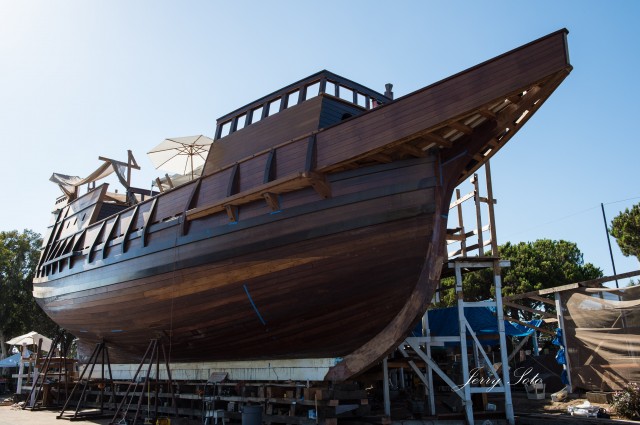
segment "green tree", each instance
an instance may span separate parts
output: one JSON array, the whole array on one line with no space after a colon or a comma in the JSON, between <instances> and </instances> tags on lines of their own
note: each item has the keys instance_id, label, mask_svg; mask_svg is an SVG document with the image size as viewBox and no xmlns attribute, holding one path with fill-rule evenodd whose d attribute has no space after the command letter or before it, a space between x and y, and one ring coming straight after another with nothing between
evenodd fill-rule
<instances>
[{"instance_id":1,"label":"green tree","mask_svg":"<svg viewBox=\"0 0 640 425\"><path fill-rule=\"evenodd\" d=\"M622 252L626 256L634 256L640 261L640 204L636 204L630 210L627 208L612 220L609 232L616 240Z\"/></svg>"},{"instance_id":2,"label":"green tree","mask_svg":"<svg viewBox=\"0 0 640 425\"><path fill-rule=\"evenodd\" d=\"M33 330L48 336L54 335L58 330L57 325L47 317L37 304L32 295L34 273L40 256L41 236L30 230L26 230L21 233L17 231L0 231L0 343L3 357L7 356L7 349L6 340Z\"/></svg>"},{"instance_id":3,"label":"green tree","mask_svg":"<svg viewBox=\"0 0 640 425\"><path fill-rule=\"evenodd\" d=\"M516 244L506 243L499 247L500 258L511 261L511 267L503 268L501 272L503 297L602 277L602 270L589 263L584 264L583 255L575 243L562 240L556 241L545 239L541 239L533 242L523 242ZM463 275L463 289L466 301L479 301L495 297L492 271L486 269ZM452 288L447 290L443 300L443 305L455 305L454 281L452 277L443 280L443 287ZM541 302L530 302L524 305L533 308L540 307ZM531 315L521 312L520 317L524 319L529 319ZM517 313L510 311L512 316ZM547 305L546 310L550 311Z\"/></svg>"}]
</instances>

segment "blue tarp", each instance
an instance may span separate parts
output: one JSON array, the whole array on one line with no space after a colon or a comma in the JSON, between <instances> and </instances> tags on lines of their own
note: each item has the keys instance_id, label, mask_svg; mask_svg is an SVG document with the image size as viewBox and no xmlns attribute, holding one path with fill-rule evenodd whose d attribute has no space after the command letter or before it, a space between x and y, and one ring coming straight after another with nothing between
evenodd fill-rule
<instances>
[{"instance_id":1,"label":"blue tarp","mask_svg":"<svg viewBox=\"0 0 640 425\"><path fill-rule=\"evenodd\" d=\"M565 348L563 342L562 328L556 328L556 336L552 342L555 346L556 344L559 348L556 356L556 360L558 364L562 365L563 369L561 376L561 380L564 385L569 385L569 381L567 371L567 364L566 359Z\"/></svg>"},{"instance_id":2,"label":"blue tarp","mask_svg":"<svg viewBox=\"0 0 640 425\"><path fill-rule=\"evenodd\" d=\"M492 342L482 337L489 336L495 336L497 339L498 329L498 323L495 314L495 309L488 307L468 307L463 310L467 320L479 339L486 341L488 345L496 344L497 340ZM429 326L432 336L455 336L459 335L458 307L451 307L449 308L434 309L428 311ZM534 329L515 323L504 320L505 335L521 337L534 333ZM538 327L544 322L541 320L533 320L526 323ZM414 331L415 335L422 335L422 326L419 325Z\"/></svg>"},{"instance_id":3,"label":"blue tarp","mask_svg":"<svg viewBox=\"0 0 640 425\"><path fill-rule=\"evenodd\" d=\"M19 363L21 355L22 354L18 353L1 360L0 361L0 368L15 367L19 366ZM29 359L26 359L24 364L29 363ZM26 353L30 355L30 352Z\"/></svg>"}]
</instances>

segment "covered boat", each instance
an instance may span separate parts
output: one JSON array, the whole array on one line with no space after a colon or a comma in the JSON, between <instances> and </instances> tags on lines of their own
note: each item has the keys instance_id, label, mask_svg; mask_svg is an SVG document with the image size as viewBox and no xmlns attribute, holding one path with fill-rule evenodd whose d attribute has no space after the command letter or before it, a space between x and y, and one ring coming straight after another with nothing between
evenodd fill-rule
<instances>
[{"instance_id":1,"label":"covered boat","mask_svg":"<svg viewBox=\"0 0 640 425\"><path fill-rule=\"evenodd\" d=\"M86 344L106 341L116 362L138 362L151 338L159 338L170 345L171 362L214 360L339 358L325 379L344 380L357 374L392 351L425 312L446 258L445 241L448 208L454 188L496 153L526 123L571 71L567 50L566 30L561 30L395 100L389 90L383 94L324 70L261 98L220 118L212 145L200 176L148 197L129 185L129 171L137 166L131 156L128 162L105 160L128 189L125 197L110 194L104 184L79 197L73 188L88 181L61 176L66 195L57 204L34 282L34 297L51 318Z\"/></svg>"}]
</instances>

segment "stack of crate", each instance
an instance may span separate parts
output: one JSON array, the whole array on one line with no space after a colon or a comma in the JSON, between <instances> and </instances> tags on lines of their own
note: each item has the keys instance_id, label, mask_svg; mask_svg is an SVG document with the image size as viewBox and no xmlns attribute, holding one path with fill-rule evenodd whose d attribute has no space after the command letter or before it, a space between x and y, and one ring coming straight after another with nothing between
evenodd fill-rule
<instances>
[{"instance_id":1,"label":"stack of crate","mask_svg":"<svg viewBox=\"0 0 640 425\"><path fill-rule=\"evenodd\" d=\"M363 418L370 416L371 410L367 391L363 390L356 383L342 383L333 385L331 388L314 386L315 387L304 388L304 399L313 403L316 417L318 421L327 425L336 425L338 418L358 417Z\"/></svg>"}]
</instances>

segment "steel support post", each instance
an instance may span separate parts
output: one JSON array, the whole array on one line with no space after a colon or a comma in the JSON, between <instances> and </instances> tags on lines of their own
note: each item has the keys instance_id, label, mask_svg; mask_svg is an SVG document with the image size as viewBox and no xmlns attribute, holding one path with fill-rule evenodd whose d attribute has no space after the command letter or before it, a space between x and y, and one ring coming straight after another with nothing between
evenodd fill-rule
<instances>
[{"instance_id":1,"label":"steel support post","mask_svg":"<svg viewBox=\"0 0 640 425\"><path fill-rule=\"evenodd\" d=\"M383 389L384 405L384 409L385 415L390 416L390 393L389 382L388 363L387 356L383 360Z\"/></svg>"}]
</instances>

